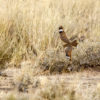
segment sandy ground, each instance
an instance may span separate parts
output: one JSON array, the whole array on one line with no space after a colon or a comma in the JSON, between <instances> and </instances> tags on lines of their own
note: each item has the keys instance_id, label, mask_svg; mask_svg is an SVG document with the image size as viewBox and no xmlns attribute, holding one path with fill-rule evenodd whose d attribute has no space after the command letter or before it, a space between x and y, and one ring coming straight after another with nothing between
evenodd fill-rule
<instances>
[{"instance_id":1,"label":"sandy ground","mask_svg":"<svg viewBox=\"0 0 100 100\"><path fill-rule=\"evenodd\" d=\"M60 83L58 82L62 82L63 84L64 85L68 87L69 86L73 86L78 88L82 88L84 90L94 88L99 84L100 84L100 72L95 71L91 70L86 70L88 71L78 72L74 72L66 74L62 74L50 75L46 76L46 75L39 76L35 76L37 80L38 78L39 80L39 81L42 87L46 85L47 83L52 82L50 83L54 82L59 85ZM10 68L8 69L3 70L1 75L0 76L0 93L3 92L7 93L9 92L13 92L11 91L15 90L16 86L14 82L14 74L19 72L20 70L21 69ZM30 91L29 89L28 91Z\"/></svg>"}]
</instances>

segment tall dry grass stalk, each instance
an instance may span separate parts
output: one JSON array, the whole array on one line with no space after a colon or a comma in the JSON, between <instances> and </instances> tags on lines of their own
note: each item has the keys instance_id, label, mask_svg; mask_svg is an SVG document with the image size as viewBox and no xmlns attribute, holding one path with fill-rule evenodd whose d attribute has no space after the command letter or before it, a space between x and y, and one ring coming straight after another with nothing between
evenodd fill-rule
<instances>
[{"instance_id":1,"label":"tall dry grass stalk","mask_svg":"<svg viewBox=\"0 0 100 100\"><path fill-rule=\"evenodd\" d=\"M63 25L67 33L68 37L70 37L74 35L78 35L79 36L84 35L87 39L91 39L95 42L100 42L100 9L99 4L100 6L100 1L98 0L59 0L31 0L9 0L3 1L5 0L0 0L0 63L2 63L3 67L6 62L9 62L15 65L19 65L19 63L23 60L31 60L35 62L36 63L35 61L37 61L44 55L46 50L51 50L55 51L61 47L61 42L59 39L59 35L57 31L59 25Z\"/></svg>"}]
</instances>

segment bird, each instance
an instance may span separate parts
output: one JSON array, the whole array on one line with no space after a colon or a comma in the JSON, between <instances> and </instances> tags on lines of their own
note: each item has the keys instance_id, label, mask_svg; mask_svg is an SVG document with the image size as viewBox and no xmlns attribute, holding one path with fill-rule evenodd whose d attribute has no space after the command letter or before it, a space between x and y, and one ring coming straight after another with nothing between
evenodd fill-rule
<instances>
[{"instance_id":1,"label":"bird","mask_svg":"<svg viewBox=\"0 0 100 100\"><path fill-rule=\"evenodd\" d=\"M72 46L69 46L65 48L66 57L71 61L72 61L72 55L71 57L72 50Z\"/></svg>"},{"instance_id":2,"label":"bird","mask_svg":"<svg viewBox=\"0 0 100 100\"><path fill-rule=\"evenodd\" d=\"M76 47L78 43L77 44L77 40L71 41L70 40L69 38L68 40L66 33L64 31L63 26L60 26L59 29L60 39L64 42L66 43L62 46L65 48L66 57L70 59L71 62L72 58L71 55L73 47L73 46Z\"/></svg>"}]
</instances>

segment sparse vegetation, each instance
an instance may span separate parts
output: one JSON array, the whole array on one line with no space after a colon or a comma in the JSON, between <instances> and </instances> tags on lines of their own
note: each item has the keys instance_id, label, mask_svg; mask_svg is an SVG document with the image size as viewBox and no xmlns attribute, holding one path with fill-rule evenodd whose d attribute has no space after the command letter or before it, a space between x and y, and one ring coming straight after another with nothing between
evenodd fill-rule
<instances>
[{"instance_id":1,"label":"sparse vegetation","mask_svg":"<svg viewBox=\"0 0 100 100\"><path fill-rule=\"evenodd\" d=\"M0 0L0 69L4 69L12 67L19 68L20 68L20 72L14 75L14 80L15 84L23 84L21 89L24 91L24 86L27 86L27 90L29 85L33 83L35 77L42 75L67 73L71 71L80 71L86 68L92 67L93 68L100 71L100 13L100 1L98 0L5 0ZM70 90L61 85L56 87L56 85L51 83L50 87L44 87L44 89L38 89L39 92L35 95L40 97L35 99L41 100L41 98L44 100L82 100L82 98L85 100L92 100L88 96L84 98L83 93L81 98L78 94L77 90L70 89ZM78 41L78 47L73 49L72 56L72 62L71 62L67 59L66 58L62 44L63 44L59 38L59 35L57 30L60 25L64 26L65 32L66 32L68 37L70 38L75 35L77 36L77 40L81 40L80 37L82 36L86 38L83 42ZM16 96L11 95L6 99L9 100L19 100ZM96 93L95 91L96 98L92 98L95 100L99 100L100 97L99 93L95 89ZM21 98L20 100L29 100L26 98ZM74 94L73 98L69 97L71 96ZM78 95L74 95L75 92ZM16 87L19 89L20 86ZM55 87L59 89L56 90ZM34 100L34 96L33 95L33 100ZM92 92L91 95L93 94ZM77 99L75 98L78 97Z\"/></svg>"},{"instance_id":2,"label":"sparse vegetation","mask_svg":"<svg viewBox=\"0 0 100 100\"><path fill-rule=\"evenodd\" d=\"M42 100L40 99L45 100L92 100L90 99L95 100L99 100L100 98L100 92L99 88L91 89L90 90L87 88L86 87L86 92L84 88L83 91L79 92L80 90L81 89L77 88L81 86L77 85L74 87L69 86L71 87L65 87L65 85L62 81L62 83L60 82L59 84L55 84L51 82L47 84L45 85L47 86L41 86L44 88L39 87L37 90L34 86L33 90L34 92L29 94L25 93L26 94L20 93L15 93L17 92L12 93L4 94L5 98L1 100ZM35 88L35 92L34 90ZM89 94L86 94L87 93Z\"/></svg>"}]
</instances>

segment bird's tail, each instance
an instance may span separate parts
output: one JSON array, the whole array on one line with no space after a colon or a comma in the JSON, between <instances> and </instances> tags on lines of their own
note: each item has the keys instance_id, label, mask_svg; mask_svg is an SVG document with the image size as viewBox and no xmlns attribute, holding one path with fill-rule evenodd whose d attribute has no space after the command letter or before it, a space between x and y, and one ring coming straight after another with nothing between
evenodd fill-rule
<instances>
[{"instance_id":1,"label":"bird's tail","mask_svg":"<svg viewBox=\"0 0 100 100\"><path fill-rule=\"evenodd\" d=\"M75 41L71 42L71 45L76 47L78 43L77 44L77 40L73 40Z\"/></svg>"}]
</instances>

